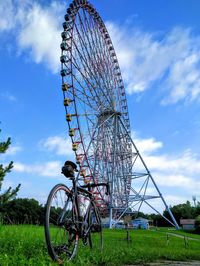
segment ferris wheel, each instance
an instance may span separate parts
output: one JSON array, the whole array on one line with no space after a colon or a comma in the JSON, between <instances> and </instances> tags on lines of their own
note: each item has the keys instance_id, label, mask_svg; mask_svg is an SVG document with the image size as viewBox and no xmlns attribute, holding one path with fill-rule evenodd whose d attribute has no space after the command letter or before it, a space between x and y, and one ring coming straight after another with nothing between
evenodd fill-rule
<instances>
[{"instance_id":1,"label":"ferris wheel","mask_svg":"<svg viewBox=\"0 0 200 266\"><path fill-rule=\"evenodd\" d=\"M125 200L119 197L130 189L130 184L129 180L122 180L121 176L128 173L131 168L131 146L127 137L127 133L120 132L116 127L116 117L120 116L124 123L128 132L130 132L130 128L126 96L118 61L110 37L102 20L95 9L86 1L74 1L67 10L63 27L61 48L62 52L61 58L62 68L61 72L62 80L62 86L64 97L64 105L66 109L66 118L69 129L69 135L72 141L72 149L75 151L76 161L80 166L80 177L85 183L90 182L110 182L113 195L117 194L115 205L122 205ZM97 191L97 196L99 203L103 207L105 196L104 191ZM123 157L123 160L118 160L113 156L117 151L119 157ZM114 164L118 173L118 177L114 180ZM114 137L118 134L118 140Z\"/></svg>"},{"instance_id":2,"label":"ferris wheel","mask_svg":"<svg viewBox=\"0 0 200 266\"><path fill-rule=\"evenodd\" d=\"M106 215L109 210L111 225L114 211L116 216L120 217L120 209L123 213L127 210L135 206L135 202L145 201L149 198L144 196L146 196L148 180L152 178L131 138L130 125L126 95L118 60L109 34L103 21L94 7L86 0L75 0L70 4L65 17L65 22L63 23L62 42L60 46L61 50L61 66L62 88L66 113L66 119L72 144L72 149L75 154L76 162L80 168L78 177L79 182L88 183L110 182L110 198L106 197L104 188L93 191L100 210ZM139 177L146 177L141 189L137 192L131 183ZM136 165L138 160L142 163L145 173L139 173L141 167ZM145 190L141 198L142 189Z\"/></svg>"}]
</instances>

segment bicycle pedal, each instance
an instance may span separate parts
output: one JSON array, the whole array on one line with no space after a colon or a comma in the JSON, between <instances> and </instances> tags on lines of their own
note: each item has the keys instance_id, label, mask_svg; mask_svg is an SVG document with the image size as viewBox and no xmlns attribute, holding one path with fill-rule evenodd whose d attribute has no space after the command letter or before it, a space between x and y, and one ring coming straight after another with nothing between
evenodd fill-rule
<instances>
[{"instance_id":1,"label":"bicycle pedal","mask_svg":"<svg viewBox=\"0 0 200 266\"><path fill-rule=\"evenodd\" d=\"M83 238L82 241L83 241L83 245L86 246L88 243L88 239L87 238Z\"/></svg>"}]
</instances>

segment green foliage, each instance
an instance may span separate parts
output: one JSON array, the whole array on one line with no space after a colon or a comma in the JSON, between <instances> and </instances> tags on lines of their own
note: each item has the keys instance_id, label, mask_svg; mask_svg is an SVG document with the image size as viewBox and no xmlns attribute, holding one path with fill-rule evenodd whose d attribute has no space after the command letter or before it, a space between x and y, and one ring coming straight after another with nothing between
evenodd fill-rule
<instances>
[{"instance_id":1,"label":"green foliage","mask_svg":"<svg viewBox=\"0 0 200 266\"><path fill-rule=\"evenodd\" d=\"M44 218L44 207L41 207L43 206L39 204L39 202L34 199L20 198L7 202L2 208L3 217L3 221L1 221L5 224L43 224Z\"/></svg>"},{"instance_id":2,"label":"green foliage","mask_svg":"<svg viewBox=\"0 0 200 266\"><path fill-rule=\"evenodd\" d=\"M199 214L200 216L200 202L197 202L197 206L196 206L194 215L196 218Z\"/></svg>"},{"instance_id":3,"label":"green foliage","mask_svg":"<svg viewBox=\"0 0 200 266\"><path fill-rule=\"evenodd\" d=\"M134 219L140 217L148 219L148 215L143 213L144 212L139 212L137 213L132 215L132 219Z\"/></svg>"},{"instance_id":4,"label":"green foliage","mask_svg":"<svg viewBox=\"0 0 200 266\"><path fill-rule=\"evenodd\" d=\"M161 227L165 226L169 226L169 223L159 214L152 213L154 214L149 214L147 218L148 219L153 221L153 225L156 226Z\"/></svg>"},{"instance_id":5,"label":"green foliage","mask_svg":"<svg viewBox=\"0 0 200 266\"><path fill-rule=\"evenodd\" d=\"M195 207L194 208L188 200L186 203L176 205L170 208L178 224L180 225L180 219L195 219L199 214L200 216L200 202L197 202L197 206ZM143 217L153 221L154 226L163 227L163 226L168 228L169 224L161 215L155 213L147 215L140 213L140 217ZM171 220L169 213L165 210L163 213L164 216L170 220Z\"/></svg>"},{"instance_id":6,"label":"green foliage","mask_svg":"<svg viewBox=\"0 0 200 266\"><path fill-rule=\"evenodd\" d=\"M19 189L21 185L20 184L14 189L13 189L10 187L5 191L2 193L0 193L0 210L1 211L2 206L7 202L16 196ZM9 173L13 167L13 162L11 161L8 165L4 167L3 164L0 164L0 192L1 192L2 187L4 179L7 173ZM0 153L5 153L9 147L11 143L11 139L9 137L6 141L2 142L0 142ZM0 131L1 133L1 129Z\"/></svg>"},{"instance_id":7,"label":"green foliage","mask_svg":"<svg viewBox=\"0 0 200 266\"><path fill-rule=\"evenodd\" d=\"M185 203L176 205L172 207L171 206L171 210L178 224L180 224L180 219L190 219L195 218L195 207L191 206L190 202L188 201ZM167 211L164 211L164 215L168 218L170 219L169 215Z\"/></svg>"},{"instance_id":8,"label":"green foliage","mask_svg":"<svg viewBox=\"0 0 200 266\"><path fill-rule=\"evenodd\" d=\"M4 142L0 142L0 153L5 153L7 149L8 149L10 144L11 144L11 138L9 138ZM0 131L1 133L1 129Z\"/></svg>"}]
</instances>

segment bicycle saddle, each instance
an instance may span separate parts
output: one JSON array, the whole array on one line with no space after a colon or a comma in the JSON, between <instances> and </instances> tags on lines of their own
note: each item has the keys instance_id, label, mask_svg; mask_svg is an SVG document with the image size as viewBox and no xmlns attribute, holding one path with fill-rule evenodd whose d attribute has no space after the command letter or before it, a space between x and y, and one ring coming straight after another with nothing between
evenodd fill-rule
<instances>
[{"instance_id":1,"label":"bicycle saddle","mask_svg":"<svg viewBox=\"0 0 200 266\"><path fill-rule=\"evenodd\" d=\"M78 172L77 167L77 166L74 162L70 161L66 161L63 167L62 166L62 171L61 173L65 175L67 177L74 177L74 172Z\"/></svg>"}]
</instances>

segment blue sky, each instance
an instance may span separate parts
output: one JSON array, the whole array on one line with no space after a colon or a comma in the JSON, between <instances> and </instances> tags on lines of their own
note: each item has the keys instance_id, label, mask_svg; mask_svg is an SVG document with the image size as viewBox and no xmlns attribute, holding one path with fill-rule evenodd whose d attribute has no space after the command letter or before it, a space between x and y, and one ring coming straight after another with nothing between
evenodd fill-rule
<instances>
[{"instance_id":1,"label":"blue sky","mask_svg":"<svg viewBox=\"0 0 200 266\"><path fill-rule=\"evenodd\" d=\"M199 14L200 2L196 0L191 1L187 0L156 0L152 1L130 0L125 1L119 0L101 1L91 0L92 4L96 7L105 23L111 36L118 58L126 88L132 134L135 142L168 204L173 205L191 200L194 194L200 202L200 113L199 109L200 101L200 27ZM33 197L44 203L51 187L58 182L65 182L65 178L60 175L60 168L66 158L73 158L73 154L67 134L63 104L63 97L60 89L61 81L59 73L60 65L59 61L62 24L69 1L58 1L0 0L0 101L1 141L10 135L12 139L12 144L8 152L0 157L2 164L13 160L15 164L13 171L5 179L4 188L10 185L15 186L21 182L20 197Z\"/></svg>"}]
</instances>

